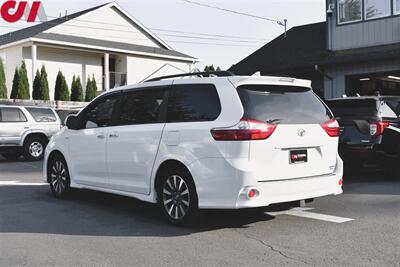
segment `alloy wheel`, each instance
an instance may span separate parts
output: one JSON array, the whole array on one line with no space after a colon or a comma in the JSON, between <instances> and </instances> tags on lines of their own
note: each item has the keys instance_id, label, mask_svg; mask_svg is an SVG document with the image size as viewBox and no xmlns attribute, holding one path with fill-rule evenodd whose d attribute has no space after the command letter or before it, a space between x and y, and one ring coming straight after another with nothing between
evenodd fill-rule
<instances>
[{"instance_id":1,"label":"alloy wheel","mask_svg":"<svg viewBox=\"0 0 400 267\"><path fill-rule=\"evenodd\" d=\"M34 141L36 142L32 142L29 147L29 152L32 157L39 158L43 153L43 146L40 142Z\"/></svg>"},{"instance_id":2,"label":"alloy wheel","mask_svg":"<svg viewBox=\"0 0 400 267\"><path fill-rule=\"evenodd\" d=\"M176 175L171 175L165 182L163 188L163 202L164 208L167 212L170 217L175 220L179 220L185 217L185 216L189 210L190 206L190 195L189 188L186 182L180 176Z\"/></svg>"},{"instance_id":3,"label":"alloy wheel","mask_svg":"<svg viewBox=\"0 0 400 267\"><path fill-rule=\"evenodd\" d=\"M65 190L67 186L67 173L66 168L63 162L59 161L54 161L51 171L50 175L51 177L51 184L55 192L59 195L61 195Z\"/></svg>"}]
</instances>

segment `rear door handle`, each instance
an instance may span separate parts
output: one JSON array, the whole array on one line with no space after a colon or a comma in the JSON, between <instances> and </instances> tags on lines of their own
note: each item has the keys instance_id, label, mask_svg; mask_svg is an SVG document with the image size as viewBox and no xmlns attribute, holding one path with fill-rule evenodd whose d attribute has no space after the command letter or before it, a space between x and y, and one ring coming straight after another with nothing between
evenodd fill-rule
<instances>
[{"instance_id":1,"label":"rear door handle","mask_svg":"<svg viewBox=\"0 0 400 267\"><path fill-rule=\"evenodd\" d=\"M105 139L105 137L104 133L99 133L97 136L98 139Z\"/></svg>"},{"instance_id":2,"label":"rear door handle","mask_svg":"<svg viewBox=\"0 0 400 267\"><path fill-rule=\"evenodd\" d=\"M118 138L119 136L120 135L116 132L114 132L110 134L109 137L112 138Z\"/></svg>"}]
</instances>

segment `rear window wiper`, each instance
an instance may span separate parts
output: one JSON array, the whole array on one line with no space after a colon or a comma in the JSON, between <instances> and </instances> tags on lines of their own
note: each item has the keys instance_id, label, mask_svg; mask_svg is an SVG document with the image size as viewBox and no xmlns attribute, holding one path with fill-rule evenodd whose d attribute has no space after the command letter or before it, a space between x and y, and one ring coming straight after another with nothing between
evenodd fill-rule
<instances>
[{"instance_id":1,"label":"rear window wiper","mask_svg":"<svg viewBox=\"0 0 400 267\"><path fill-rule=\"evenodd\" d=\"M270 123L271 124L275 123L280 122L283 120L281 119L270 119L272 120L267 120L266 123Z\"/></svg>"}]
</instances>

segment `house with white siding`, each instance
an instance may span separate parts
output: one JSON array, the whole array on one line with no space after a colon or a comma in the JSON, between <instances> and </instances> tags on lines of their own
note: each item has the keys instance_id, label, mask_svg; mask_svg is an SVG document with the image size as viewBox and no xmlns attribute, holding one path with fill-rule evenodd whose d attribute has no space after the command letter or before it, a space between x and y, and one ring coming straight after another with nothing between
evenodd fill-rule
<instances>
[{"instance_id":1,"label":"house with white siding","mask_svg":"<svg viewBox=\"0 0 400 267\"><path fill-rule=\"evenodd\" d=\"M8 92L10 96L15 68L24 60L27 66L30 88L32 92L32 82L37 69L40 69L43 64L47 68L51 99L53 99L55 82L58 71L62 71L69 85L71 84L73 76L80 76L85 89L88 76L95 77L98 89L106 91L117 86L136 83L157 76L178 74L191 71L193 65L197 59L174 50L116 3L113 2L62 17L0 36L0 57L4 62Z\"/></svg>"}]
</instances>

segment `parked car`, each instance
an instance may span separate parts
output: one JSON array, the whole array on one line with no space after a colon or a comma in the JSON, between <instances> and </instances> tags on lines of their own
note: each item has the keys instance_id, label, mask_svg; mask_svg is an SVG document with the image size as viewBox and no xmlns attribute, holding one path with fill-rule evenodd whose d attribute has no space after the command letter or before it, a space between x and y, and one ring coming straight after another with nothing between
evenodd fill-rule
<instances>
[{"instance_id":1,"label":"parked car","mask_svg":"<svg viewBox=\"0 0 400 267\"><path fill-rule=\"evenodd\" d=\"M192 222L200 209L238 209L264 207L271 204L302 200L342 193L342 161L338 155L339 127L331 112L312 90L310 81L273 77L248 77L233 76L225 77L162 79L112 90L98 97L77 115L67 117L67 126L51 140L46 150L44 174L55 197L63 197L72 188L84 188L123 195L159 204L164 215L171 223L182 224Z\"/></svg>"},{"instance_id":2,"label":"parked car","mask_svg":"<svg viewBox=\"0 0 400 267\"><path fill-rule=\"evenodd\" d=\"M331 108L339 123L342 128L342 134L340 138L339 152L345 162L352 166L360 166L364 164L371 164L385 167L395 173L400 174L399 172L400 140L400 96L363 96L361 97L352 97L330 100L326 101L327 105Z\"/></svg>"},{"instance_id":3,"label":"parked car","mask_svg":"<svg viewBox=\"0 0 400 267\"><path fill-rule=\"evenodd\" d=\"M35 161L43 159L45 148L50 138L60 130L61 126L60 119L53 109L41 107L28 107L18 106L0 105L0 154L7 159L14 160L18 158L22 155L28 160Z\"/></svg>"}]
</instances>

